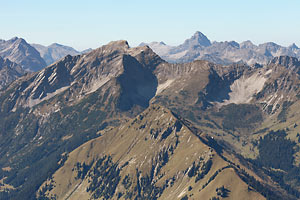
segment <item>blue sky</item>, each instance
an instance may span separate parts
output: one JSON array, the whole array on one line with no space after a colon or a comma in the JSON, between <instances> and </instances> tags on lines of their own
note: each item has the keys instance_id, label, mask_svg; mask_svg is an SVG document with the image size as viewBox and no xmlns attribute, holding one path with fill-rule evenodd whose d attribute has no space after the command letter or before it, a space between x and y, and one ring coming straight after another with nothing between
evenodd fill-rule
<instances>
[{"instance_id":1,"label":"blue sky","mask_svg":"<svg viewBox=\"0 0 300 200\"><path fill-rule=\"evenodd\" d=\"M211 41L227 41L234 40L238 42L250 40L256 44L272 41L285 46L295 43L300 47L300 1L296 0L243 0L203 0L150 0L146 1L140 0L97 0L53 0L49 1L33 0L0 0L0 13L1 23L0 38L6 40L16 36L21 37L32 43L37 43L48 45L55 42L71 46L81 50L91 47L96 48L113 40L126 39L132 47L142 42L161 41L171 45L179 44L192 35L197 31L202 31Z\"/></svg>"}]
</instances>

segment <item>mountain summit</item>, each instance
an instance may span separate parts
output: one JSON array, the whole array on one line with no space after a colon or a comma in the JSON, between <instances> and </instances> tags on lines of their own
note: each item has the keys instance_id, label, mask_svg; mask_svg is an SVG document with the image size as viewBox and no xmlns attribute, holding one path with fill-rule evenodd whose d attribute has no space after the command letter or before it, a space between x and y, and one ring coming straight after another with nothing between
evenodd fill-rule
<instances>
[{"instance_id":1,"label":"mountain summit","mask_svg":"<svg viewBox=\"0 0 300 200\"><path fill-rule=\"evenodd\" d=\"M71 47L62 45L60 44L54 43L48 46L44 46L39 44L31 44L40 54L47 64L48 65L49 65L68 55L72 55L72 56L81 54L82 53L78 51Z\"/></svg>"},{"instance_id":2,"label":"mountain summit","mask_svg":"<svg viewBox=\"0 0 300 200\"><path fill-rule=\"evenodd\" d=\"M198 31L189 39L185 40L185 41L182 45L185 47L189 47L200 46L198 45L205 47L207 47L211 45L211 43L209 39L202 33Z\"/></svg>"},{"instance_id":3,"label":"mountain summit","mask_svg":"<svg viewBox=\"0 0 300 200\"><path fill-rule=\"evenodd\" d=\"M38 51L30 45L23 39L21 38L15 37L11 39L6 41L4 40L0 40L0 56L3 58L8 58L9 60L18 64L25 70L30 71L38 71L44 68L46 65L45 61L41 57Z\"/></svg>"}]
</instances>

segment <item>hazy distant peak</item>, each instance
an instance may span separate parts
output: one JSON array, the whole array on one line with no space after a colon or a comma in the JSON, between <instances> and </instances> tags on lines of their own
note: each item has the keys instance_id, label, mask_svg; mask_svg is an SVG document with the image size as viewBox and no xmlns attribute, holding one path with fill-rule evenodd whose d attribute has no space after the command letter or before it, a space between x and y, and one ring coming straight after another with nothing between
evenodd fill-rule
<instances>
[{"instance_id":1,"label":"hazy distant peak","mask_svg":"<svg viewBox=\"0 0 300 200\"><path fill-rule=\"evenodd\" d=\"M189 39L185 40L185 42L183 44L184 47L187 47L200 46L198 45L206 47L211 45L211 43L209 39L202 33L198 31Z\"/></svg>"},{"instance_id":2,"label":"hazy distant peak","mask_svg":"<svg viewBox=\"0 0 300 200\"><path fill-rule=\"evenodd\" d=\"M294 42L293 44L288 47L288 48L295 49L299 49L299 48Z\"/></svg>"},{"instance_id":3,"label":"hazy distant peak","mask_svg":"<svg viewBox=\"0 0 300 200\"><path fill-rule=\"evenodd\" d=\"M240 46L237 42L233 41L228 41L230 42L226 42L231 46L234 47L239 48Z\"/></svg>"},{"instance_id":4,"label":"hazy distant peak","mask_svg":"<svg viewBox=\"0 0 300 200\"><path fill-rule=\"evenodd\" d=\"M39 44L32 44L32 45L40 54L47 64L48 65L52 64L53 63L67 55L77 55L81 53L81 52L78 51L71 47L56 43L52 43L52 44L48 46L44 46Z\"/></svg>"},{"instance_id":5,"label":"hazy distant peak","mask_svg":"<svg viewBox=\"0 0 300 200\"><path fill-rule=\"evenodd\" d=\"M13 42L19 39L18 37L14 37L9 40L9 41Z\"/></svg>"},{"instance_id":6,"label":"hazy distant peak","mask_svg":"<svg viewBox=\"0 0 300 200\"><path fill-rule=\"evenodd\" d=\"M22 38L14 37L9 40L7 42L18 44L29 44Z\"/></svg>"},{"instance_id":7,"label":"hazy distant peak","mask_svg":"<svg viewBox=\"0 0 300 200\"><path fill-rule=\"evenodd\" d=\"M196 31L193 36L196 37L206 37L202 32L198 31Z\"/></svg>"},{"instance_id":8,"label":"hazy distant peak","mask_svg":"<svg viewBox=\"0 0 300 200\"><path fill-rule=\"evenodd\" d=\"M266 43L260 44L259 47L274 47L278 48L281 46L273 42L268 42Z\"/></svg>"},{"instance_id":9,"label":"hazy distant peak","mask_svg":"<svg viewBox=\"0 0 300 200\"><path fill-rule=\"evenodd\" d=\"M24 69L30 71L37 71L45 67L46 65L45 61L42 59L38 51L30 45L23 39L21 38L15 37L7 41L3 40L2 40L0 44L0 54L3 58L7 58L11 61L18 64Z\"/></svg>"},{"instance_id":10,"label":"hazy distant peak","mask_svg":"<svg viewBox=\"0 0 300 200\"><path fill-rule=\"evenodd\" d=\"M83 54L91 52L93 49L91 48L87 48L89 49L86 49L80 52Z\"/></svg>"},{"instance_id":11,"label":"hazy distant peak","mask_svg":"<svg viewBox=\"0 0 300 200\"><path fill-rule=\"evenodd\" d=\"M58 46L60 47L65 46L57 43L53 43L50 45L48 46Z\"/></svg>"},{"instance_id":12,"label":"hazy distant peak","mask_svg":"<svg viewBox=\"0 0 300 200\"><path fill-rule=\"evenodd\" d=\"M245 41L241 43L240 42L240 47L243 48L251 48L257 46L255 45L249 40L248 40L246 41Z\"/></svg>"}]
</instances>

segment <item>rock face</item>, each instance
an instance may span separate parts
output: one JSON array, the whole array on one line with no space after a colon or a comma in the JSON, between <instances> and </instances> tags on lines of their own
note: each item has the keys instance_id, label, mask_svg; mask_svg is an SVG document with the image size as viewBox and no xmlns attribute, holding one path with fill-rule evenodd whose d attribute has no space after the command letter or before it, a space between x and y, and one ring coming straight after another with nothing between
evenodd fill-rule
<instances>
[{"instance_id":1,"label":"rock face","mask_svg":"<svg viewBox=\"0 0 300 200\"><path fill-rule=\"evenodd\" d=\"M153 42L148 44L154 51L164 59L169 62L177 62L181 63L186 62L190 62L194 60L208 60L208 61L220 64L229 64L233 63L242 62L249 64L256 64L254 63L267 64L273 57L284 56L290 56L300 58L300 49L294 44L288 47L283 47L271 42L258 45L254 45L251 41L247 41L240 43L240 44L234 41L216 42L212 42L202 33L197 31L191 38L186 40L183 44L176 46L169 46L161 42L162 43ZM146 45L144 42L140 45Z\"/></svg>"},{"instance_id":2,"label":"rock face","mask_svg":"<svg viewBox=\"0 0 300 200\"><path fill-rule=\"evenodd\" d=\"M4 59L0 57L0 89L2 89L7 86L12 82L21 76L24 75L25 71L22 68L22 67L15 63L14 63L7 59Z\"/></svg>"},{"instance_id":3,"label":"rock face","mask_svg":"<svg viewBox=\"0 0 300 200\"><path fill-rule=\"evenodd\" d=\"M273 198L267 195L275 195L277 199L294 199L299 197L294 173L298 170L298 159L299 151L293 145L299 144L297 133L300 129L296 122L300 121L299 107L300 81L298 70L298 60L290 57L276 58L267 65L250 65L240 63L224 66L205 61L194 61L190 63L174 64L165 62L147 46L130 48L126 41L115 41L83 55L67 56L42 70L22 77L10 84L5 90L1 91L0 106L0 157L1 175L8 178L4 179L5 188L12 188L7 191L0 184L0 193L4 199L27 199L48 196L80 198L90 198L114 198L118 195L128 199L158 197L162 199L175 198L183 198L187 195L204 196L208 199L216 195L216 185L219 181L229 188L241 186L236 192L230 189L232 197L247 194L244 199ZM273 161L283 161L279 158L273 159L266 166L259 161L266 160L261 150L264 136L276 145L278 140L272 141L272 131L277 131L280 127L286 127L286 135L280 136L282 144L290 144L290 151L283 151L278 154L290 158L288 165L281 169L282 163L272 165ZM209 158L209 147L214 155L212 171L199 182L195 182L196 176L206 169L199 156L203 148ZM231 151L236 152L248 158L239 160ZM274 166L279 167L284 173L274 174ZM110 185L112 190L103 190L103 183ZM222 155L219 151L222 146L229 151ZM235 49L239 45L231 41L230 46ZM232 178L236 181L230 183L224 181ZM266 173L273 177L273 181L264 175ZM229 162L230 158L233 165L227 168ZM61 180L61 172L66 172ZM179 140L175 149L177 135ZM253 172L254 167L260 175ZM286 191L287 183L291 188ZM156 103L162 106L151 106ZM214 175L221 172L222 176ZM247 175L241 169L247 170ZM278 181L278 175L283 178ZM71 184L64 185L65 181ZM247 161L252 161L254 166Z\"/></svg>"},{"instance_id":4,"label":"rock face","mask_svg":"<svg viewBox=\"0 0 300 200\"><path fill-rule=\"evenodd\" d=\"M71 47L70 47L55 43L52 44L48 46L45 46L37 44L31 44L40 54L41 56L45 61L47 65L49 65L55 62L68 55L74 56L82 53L78 51Z\"/></svg>"},{"instance_id":5,"label":"rock face","mask_svg":"<svg viewBox=\"0 0 300 200\"><path fill-rule=\"evenodd\" d=\"M46 65L45 61L42 59L38 51L27 43L24 39L16 37L6 41L4 40L0 40L0 56L3 58L7 58L11 61L16 63L20 65L24 70L29 71L38 71L44 68Z\"/></svg>"},{"instance_id":6,"label":"rock face","mask_svg":"<svg viewBox=\"0 0 300 200\"><path fill-rule=\"evenodd\" d=\"M98 136L103 129L118 125L122 123L148 107L150 99L155 95L157 81L153 73L156 66L164 62L148 47L130 48L126 41L117 41L104 46L84 55L68 56L38 72L24 76L11 84L6 90L1 93L1 130L6 130L0 133L1 152L0 166L9 166L11 171L0 171L4 176L11 177L6 183L16 189L2 195L6 198L23 198L28 199L34 196L33 189L40 185L50 172L58 167L58 162L64 152L72 150L87 141ZM42 175L40 176L33 175L33 172Z\"/></svg>"},{"instance_id":7,"label":"rock face","mask_svg":"<svg viewBox=\"0 0 300 200\"><path fill-rule=\"evenodd\" d=\"M300 61L296 58L295 57L283 56L278 56L280 57L276 57L270 61L270 64L280 65L284 66L288 68L291 67L295 68L299 70L300 65Z\"/></svg>"},{"instance_id":8,"label":"rock face","mask_svg":"<svg viewBox=\"0 0 300 200\"><path fill-rule=\"evenodd\" d=\"M116 94L118 89L123 92L118 93L118 108L122 110L129 110L134 106L138 106L147 107L149 100L154 96L157 83L152 72L158 64L163 62L149 47L130 48L125 40L111 43L82 56L67 56L60 61L24 79L30 82L26 87L16 84L11 87L18 87L14 95L15 103L14 110L20 107L32 107L40 103L66 91L71 91L68 101L76 101L80 98L92 93L105 86L117 90L108 96Z\"/></svg>"}]
</instances>

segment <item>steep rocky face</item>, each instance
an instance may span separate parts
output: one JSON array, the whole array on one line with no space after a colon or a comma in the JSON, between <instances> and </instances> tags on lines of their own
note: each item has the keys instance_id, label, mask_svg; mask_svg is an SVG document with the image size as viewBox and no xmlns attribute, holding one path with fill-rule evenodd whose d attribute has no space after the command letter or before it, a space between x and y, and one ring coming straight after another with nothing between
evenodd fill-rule
<instances>
[{"instance_id":1,"label":"steep rocky face","mask_svg":"<svg viewBox=\"0 0 300 200\"><path fill-rule=\"evenodd\" d=\"M280 57L276 57L270 61L270 64L280 65L284 66L288 68L292 67L297 69L298 71L300 66L300 61L296 58L295 57L283 56L278 56Z\"/></svg>"},{"instance_id":2,"label":"steep rocky face","mask_svg":"<svg viewBox=\"0 0 300 200\"><path fill-rule=\"evenodd\" d=\"M7 86L12 82L24 74L25 72L18 64L14 63L7 59L4 59L0 57L0 89L1 89Z\"/></svg>"},{"instance_id":3,"label":"steep rocky face","mask_svg":"<svg viewBox=\"0 0 300 200\"><path fill-rule=\"evenodd\" d=\"M299 77L297 64L299 60L287 57L285 59L277 58L273 60L290 60L288 63L295 63L287 67L283 65L288 62L274 63L265 66L257 65L250 66L243 64L237 64L226 66L221 66L203 61L197 61L187 64L177 64L161 65L156 68L155 73L158 78L158 87L156 95L150 102L159 103L169 108L173 111L197 124L205 129L217 138L228 143L238 152L253 156L257 155L249 140L257 140L256 136L251 134L258 132L265 133L268 129L277 128L284 125L278 125L288 120L288 113L293 105L297 107L299 100ZM295 135L295 129L290 134ZM290 116L296 117L296 113Z\"/></svg>"},{"instance_id":4,"label":"steep rocky face","mask_svg":"<svg viewBox=\"0 0 300 200\"><path fill-rule=\"evenodd\" d=\"M249 64L253 64L258 63L263 64L267 64L272 58L285 55L286 56L290 56L298 58L300 57L300 50L296 45L292 45L288 47L283 47L274 43L270 42L258 45L254 45L251 41L247 41L240 43L240 44L234 41L216 42L211 43L209 39L204 35L200 32L196 32L191 38L186 40L183 44L176 46L169 46L165 44L154 42L148 44L154 51L164 59L169 62L175 62L180 63L191 62L195 60L208 60L208 61L220 64L226 64L226 65L239 62L243 62ZM140 44L145 46L145 43Z\"/></svg>"},{"instance_id":5,"label":"steep rocky face","mask_svg":"<svg viewBox=\"0 0 300 200\"><path fill-rule=\"evenodd\" d=\"M139 105L143 107L147 107L149 101L155 94L156 83L155 78L152 74L152 70L163 61L147 47L142 47L135 49L130 49L128 45L125 41L120 41L111 43L83 56L67 56L60 61L20 81L24 83L17 83L11 87L16 88L10 100L15 103L13 110L15 110L19 107L32 107L61 93L68 92L70 96L67 97L66 103L75 102L79 100L87 95L92 93L104 86L114 88L117 84L115 93L110 93L109 96L117 94L118 88L120 89L120 98L116 97L119 101L119 107L125 110L129 110L135 105Z\"/></svg>"},{"instance_id":6,"label":"steep rocky face","mask_svg":"<svg viewBox=\"0 0 300 200\"><path fill-rule=\"evenodd\" d=\"M78 51L71 47L62 45L60 44L54 43L48 46L45 46L37 44L31 44L40 54L43 59L44 59L47 65L53 64L55 62L68 55L74 56L82 53Z\"/></svg>"},{"instance_id":7,"label":"steep rocky face","mask_svg":"<svg viewBox=\"0 0 300 200\"><path fill-rule=\"evenodd\" d=\"M102 136L84 144L69 154L68 158L60 168L42 185L37 193L38 198L75 199L182 199L188 198L199 199L209 199L215 197L228 197L228 199L256 199L275 198L278 194L283 198L290 198L283 193L279 194L272 191L275 187L259 181L254 182L248 181L254 177L262 181L257 175L241 164L234 156L222 150L212 138L202 135L187 122L174 116L171 111L158 105L151 105L148 109L129 122L108 132ZM218 191L223 185L224 193ZM234 158L238 165L230 160ZM267 195L262 190L269 191Z\"/></svg>"},{"instance_id":8,"label":"steep rocky face","mask_svg":"<svg viewBox=\"0 0 300 200\"><path fill-rule=\"evenodd\" d=\"M64 151L68 152L86 141L99 136L103 130L127 121L128 116L134 116L146 108L150 100L155 94L157 82L152 71L159 65L164 62L150 49L146 47L130 48L126 41L117 41L104 46L84 55L74 56L67 56L60 61L38 72L24 76L11 84L1 95L1 120L0 127L2 131L0 135L1 141L1 166L9 166L10 171L1 170L1 174L7 178L6 183L16 189L7 194L9 198L18 198L25 195L28 199L33 191L49 173L58 167L58 161L65 158L61 155ZM38 172L40 176L33 175Z\"/></svg>"},{"instance_id":9,"label":"steep rocky face","mask_svg":"<svg viewBox=\"0 0 300 200\"><path fill-rule=\"evenodd\" d=\"M6 41L4 40L0 40L0 56L4 58L8 58L9 60L18 64L25 70L30 71L38 71L44 68L46 65L45 61L42 59L38 51L27 43L24 39L16 37Z\"/></svg>"}]
</instances>

